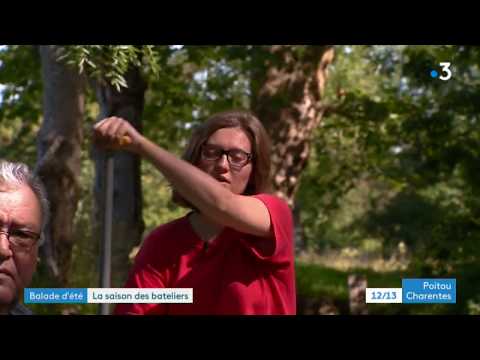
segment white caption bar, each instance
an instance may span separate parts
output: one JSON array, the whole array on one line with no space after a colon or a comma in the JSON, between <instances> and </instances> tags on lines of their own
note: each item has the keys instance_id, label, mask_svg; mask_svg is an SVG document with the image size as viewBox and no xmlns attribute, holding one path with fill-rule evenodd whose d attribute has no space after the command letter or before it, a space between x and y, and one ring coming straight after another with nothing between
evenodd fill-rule
<instances>
[{"instance_id":1,"label":"white caption bar","mask_svg":"<svg viewBox=\"0 0 480 360\"><path fill-rule=\"evenodd\" d=\"M108 288L88 288L88 303L193 303L193 288Z\"/></svg>"},{"instance_id":2,"label":"white caption bar","mask_svg":"<svg viewBox=\"0 0 480 360\"><path fill-rule=\"evenodd\" d=\"M402 303L402 288L366 288L366 303Z\"/></svg>"}]
</instances>

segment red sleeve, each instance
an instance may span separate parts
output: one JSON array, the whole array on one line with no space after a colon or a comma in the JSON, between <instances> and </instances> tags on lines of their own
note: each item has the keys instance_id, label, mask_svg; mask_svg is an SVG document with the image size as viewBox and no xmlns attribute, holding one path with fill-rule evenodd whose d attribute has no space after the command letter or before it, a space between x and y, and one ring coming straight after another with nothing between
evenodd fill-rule
<instances>
[{"instance_id":1,"label":"red sleeve","mask_svg":"<svg viewBox=\"0 0 480 360\"><path fill-rule=\"evenodd\" d=\"M251 236L247 237L248 241L244 242L250 249L256 258L260 260L278 264L286 264L292 262L293 252L293 223L291 210L285 202L279 198L275 196L267 194L258 194L253 196L264 203L269 213L270 217L273 235L268 238L262 238Z\"/></svg>"},{"instance_id":2,"label":"red sleeve","mask_svg":"<svg viewBox=\"0 0 480 360\"><path fill-rule=\"evenodd\" d=\"M165 288L167 283L166 274L156 269L155 262L155 254L158 254L158 243L156 233L152 232L146 239L135 259L134 265L130 271L128 279L124 287L127 288ZM165 304L131 303L123 303L116 306L113 313L116 315L136 315L159 314L164 314L166 310Z\"/></svg>"}]
</instances>

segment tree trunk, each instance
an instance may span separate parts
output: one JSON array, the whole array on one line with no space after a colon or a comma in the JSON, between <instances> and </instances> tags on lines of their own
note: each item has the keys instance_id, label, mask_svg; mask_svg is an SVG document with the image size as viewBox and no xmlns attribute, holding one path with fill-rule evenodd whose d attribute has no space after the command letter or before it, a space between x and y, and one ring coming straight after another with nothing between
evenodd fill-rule
<instances>
[{"instance_id":1,"label":"tree trunk","mask_svg":"<svg viewBox=\"0 0 480 360\"><path fill-rule=\"evenodd\" d=\"M307 165L313 133L321 120L325 109L322 99L326 82L328 65L333 61L334 53L333 46L288 46L282 45L269 47L263 53L257 54L255 72L252 79L252 108L262 121L272 140L272 176L273 186L276 194L286 200L291 207L295 209L294 198L299 185L300 175ZM304 242L300 237L296 236L296 247L302 247ZM302 234L297 216L295 234Z\"/></svg>"},{"instance_id":2,"label":"tree trunk","mask_svg":"<svg viewBox=\"0 0 480 360\"><path fill-rule=\"evenodd\" d=\"M350 314L355 315L368 315L368 310L366 302L366 296L367 280L364 275L350 274L348 278L349 300Z\"/></svg>"},{"instance_id":3,"label":"tree trunk","mask_svg":"<svg viewBox=\"0 0 480 360\"><path fill-rule=\"evenodd\" d=\"M75 69L68 67L64 64L57 61L60 49L56 46L40 46L40 51L44 89L43 102L43 108L44 118L37 138L38 161L35 169L45 184L51 206L51 220L46 232L46 241L40 252L42 258L46 261L48 269L61 286L67 286L72 254L74 216L77 208L80 186L78 181L80 173L81 163L82 123L84 116L84 80Z\"/></svg>"},{"instance_id":4,"label":"tree trunk","mask_svg":"<svg viewBox=\"0 0 480 360\"><path fill-rule=\"evenodd\" d=\"M142 196L140 176L140 160L138 156L129 152L117 151L113 153L114 163L113 225L112 230L111 287L122 287L127 277L129 269L129 254L132 248L140 243L144 228L142 213ZM112 116L117 116L129 121L138 131L142 132L141 118L143 110L146 85L142 78L138 69L132 69L125 76L128 86L119 92L110 85L97 82L95 86L100 107L99 119ZM94 147L93 152L95 164L95 175L94 192L95 202L94 211L96 222L94 226L94 235L100 245L104 236L105 220L105 197L106 191L105 187L106 173L106 152Z\"/></svg>"}]
</instances>

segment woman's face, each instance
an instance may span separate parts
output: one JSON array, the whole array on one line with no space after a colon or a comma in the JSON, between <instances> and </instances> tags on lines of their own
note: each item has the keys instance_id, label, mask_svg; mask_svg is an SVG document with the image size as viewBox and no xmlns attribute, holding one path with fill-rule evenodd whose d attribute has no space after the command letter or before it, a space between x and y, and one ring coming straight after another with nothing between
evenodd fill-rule
<instances>
[{"instance_id":1,"label":"woman's face","mask_svg":"<svg viewBox=\"0 0 480 360\"><path fill-rule=\"evenodd\" d=\"M252 164L250 160L244 165L239 165L246 154L252 154L252 147L249 138L241 128L222 128L213 133L206 142L202 150L198 167L210 175L235 194L242 194L245 190L248 184L252 170ZM230 163L226 153L220 154L222 150L230 152Z\"/></svg>"}]
</instances>

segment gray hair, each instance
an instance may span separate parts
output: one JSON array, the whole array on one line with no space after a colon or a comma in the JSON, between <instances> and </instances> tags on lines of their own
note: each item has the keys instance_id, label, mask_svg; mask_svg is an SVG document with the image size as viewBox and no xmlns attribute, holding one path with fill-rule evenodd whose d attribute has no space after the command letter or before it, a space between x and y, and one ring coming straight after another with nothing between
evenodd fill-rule
<instances>
[{"instance_id":1,"label":"gray hair","mask_svg":"<svg viewBox=\"0 0 480 360\"><path fill-rule=\"evenodd\" d=\"M14 186L26 185L30 187L38 199L41 207L42 218L40 245L44 239L44 232L49 220L49 209L50 207L45 188L41 180L35 173L31 172L27 164L11 162L1 159L0 160L0 184L4 184Z\"/></svg>"}]
</instances>

